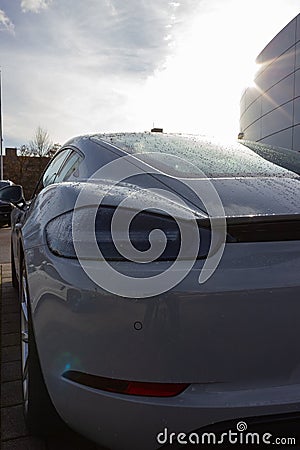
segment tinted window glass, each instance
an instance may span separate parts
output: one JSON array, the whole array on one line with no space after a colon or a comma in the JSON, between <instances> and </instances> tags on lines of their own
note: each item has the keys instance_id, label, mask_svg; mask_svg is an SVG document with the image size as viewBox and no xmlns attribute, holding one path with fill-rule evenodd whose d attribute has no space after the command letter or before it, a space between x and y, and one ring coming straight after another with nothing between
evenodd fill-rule
<instances>
[{"instance_id":1,"label":"tinted window glass","mask_svg":"<svg viewBox=\"0 0 300 450\"><path fill-rule=\"evenodd\" d=\"M68 149L62 151L56 155L46 170L43 177L43 187L45 187L55 182L56 180L57 175L61 168L65 160L70 153L72 151Z\"/></svg>"},{"instance_id":2,"label":"tinted window glass","mask_svg":"<svg viewBox=\"0 0 300 450\"><path fill-rule=\"evenodd\" d=\"M99 135L93 137L94 140L101 139L131 154L167 174L178 177L200 177L203 173L209 177L263 177L278 176L285 177L295 176L287 166L275 164L273 160L269 159L240 143L228 143L199 136L187 135L143 133L121 133L117 134ZM173 155L172 159L167 155Z\"/></svg>"},{"instance_id":3,"label":"tinted window glass","mask_svg":"<svg viewBox=\"0 0 300 450\"><path fill-rule=\"evenodd\" d=\"M72 175L76 176L80 162L83 160L82 156L75 152L73 152L68 158L60 170L56 178L55 182L67 181Z\"/></svg>"}]
</instances>

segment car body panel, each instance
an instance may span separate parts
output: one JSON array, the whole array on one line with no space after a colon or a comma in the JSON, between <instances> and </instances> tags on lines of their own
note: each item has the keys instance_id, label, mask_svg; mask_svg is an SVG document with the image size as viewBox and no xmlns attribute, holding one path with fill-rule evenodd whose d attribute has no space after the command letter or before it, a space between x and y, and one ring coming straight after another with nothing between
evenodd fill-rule
<instances>
[{"instance_id":1,"label":"car body panel","mask_svg":"<svg viewBox=\"0 0 300 450\"><path fill-rule=\"evenodd\" d=\"M42 365L48 369L48 363L61 351L55 350L54 341L59 348L63 341L72 355L82 361L86 372L112 378L118 373L121 379L170 382L225 382L258 383L263 380L280 380L289 383L300 368L297 338L299 320L297 316L299 281L294 269L300 266L299 245L292 241L287 243L233 244L226 250L221 263L214 275L203 285L199 286L198 278L203 262L198 261L189 275L172 291L150 299L126 299L103 291L85 275L77 261L72 261L66 271L64 259L53 256L45 246L26 252L31 298L35 299L32 305L35 328L41 354L48 355ZM144 272L147 276L160 272L164 263L155 263ZM86 351L96 340L101 359L95 359L93 353L89 355ZM40 260L39 268L31 271L31 254L34 261ZM141 331L137 332L134 327L135 322L140 322L143 326ZM276 343L278 359L275 360L271 350ZM64 367L57 367L53 370L63 373ZM199 354L199 358L191 360L191 355ZM99 276L101 276L101 261L99 261ZM49 358L52 346L53 358ZM283 293L287 298L282 301Z\"/></svg>"}]
</instances>

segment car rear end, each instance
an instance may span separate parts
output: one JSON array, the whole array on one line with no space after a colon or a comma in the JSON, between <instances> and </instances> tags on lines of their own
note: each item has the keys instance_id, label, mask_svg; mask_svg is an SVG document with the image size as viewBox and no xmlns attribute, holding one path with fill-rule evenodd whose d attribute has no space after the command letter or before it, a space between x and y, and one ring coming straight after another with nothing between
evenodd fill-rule
<instances>
[{"instance_id":1,"label":"car rear end","mask_svg":"<svg viewBox=\"0 0 300 450\"><path fill-rule=\"evenodd\" d=\"M241 230L230 230L237 240L227 244L222 260L212 277L202 285L197 281L204 262L198 260L187 277L170 291L159 296L143 299L124 298L105 292L88 278L77 261L69 261L67 267L63 258L53 255L47 247L31 250L27 255L29 267L33 253L40 261L39 268L29 274L31 293L36 307L34 311L35 329L46 382L57 410L70 426L109 448L158 448L157 436L166 429L171 433L189 432L217 422L248 417L281 414L300 411L300 357L298 336L300 323L299 287L300 251L299 237L284 241L278 224L279 240L272 234L272 240L262 239L260 243L242 235ZM143 275L152 276L165 269L165 262L152 264ZM140 273L129 263L122 262L122 269L138 277ZM175 389L170 397L163 395L172 385ZM104 266L99 262L99 273L105 273ZM252 225L243 223L248 233ZM113 265L120 270L120 262Z\"/></svg>"},{"instance_id":2,"label":"car rear end","mask_svg":"<svg viewBox=\"0 0 300 450\"><path fill-rule=\"evenodd\" d=\"M11 218L10 217L12 209L12 205L8 203L1 201L0 202L0 225L6 225L6 224L10 226L11 222ZM0 189L6 186L12 185L13 184L11 181L7 180L0 180Z\"/></svg>"}]
</instances>

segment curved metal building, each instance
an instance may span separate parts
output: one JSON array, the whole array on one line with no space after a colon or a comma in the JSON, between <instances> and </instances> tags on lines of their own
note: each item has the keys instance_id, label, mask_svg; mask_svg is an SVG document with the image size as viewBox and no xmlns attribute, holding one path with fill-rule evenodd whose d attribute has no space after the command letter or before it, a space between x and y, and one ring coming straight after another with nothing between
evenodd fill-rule
<instances>
[{"instance_id":1,"label":"curved metal building","mask_svg":"<svg viewBox=\"0 0 300 450\"><path fill-rule=\"evenodd\" d=\"M258 56L256 61L260 67L255 79L255 85L246 89L242 95L240 109L240 135L245 139L288 148L300 151L300 13L278 33L262 51Z\"/></svg>"}]
</instances>

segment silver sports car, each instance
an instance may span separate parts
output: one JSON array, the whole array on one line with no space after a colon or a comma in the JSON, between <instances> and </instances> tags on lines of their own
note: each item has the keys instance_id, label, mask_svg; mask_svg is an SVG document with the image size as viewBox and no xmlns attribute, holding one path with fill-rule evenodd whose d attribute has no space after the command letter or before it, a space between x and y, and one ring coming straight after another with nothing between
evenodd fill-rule
<instances>
[{"instance_id":1,"label":"silver sports car","mask_svg":"<svg viewBox=\"0 0 300 450\"><path fill-rule=\"evenodd\" d=\"M300 153L250 142L229 144L198 136L157 133L120 133L83 136L70 140L59 150L43 173L32 199L25 201L21 186L9 186L0 190L0 199L15 204L12 216L12 269L14 286L20 290L24 410L29 429L35 433L51 433L61 419L75 430L107 448L125 450L157 448L165 444L194 444L208 437L201 432L211 425L228 424L241 434L250 428L254 418L268 422L300 413Z\"/></svg>"}]
</instances>

